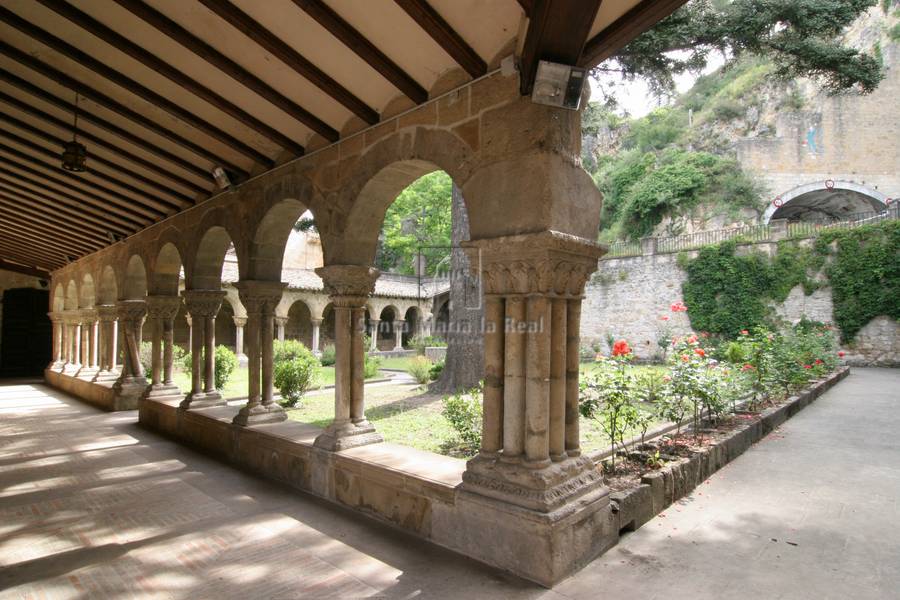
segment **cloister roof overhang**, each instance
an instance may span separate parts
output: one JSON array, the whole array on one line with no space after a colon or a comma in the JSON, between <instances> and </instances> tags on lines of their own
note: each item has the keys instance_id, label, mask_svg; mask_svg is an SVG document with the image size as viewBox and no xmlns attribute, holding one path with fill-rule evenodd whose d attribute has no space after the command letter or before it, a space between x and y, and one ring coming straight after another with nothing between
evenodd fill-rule
<instances>
[{"instance_id":1,"label":"cloister roof overhang","mask_svg":"<svg viewBox=\"0 0 900 600\"><path fill-rule=\"evenodd\" d=\"M498 68L504 56L517 55L523 95L530 92L539 59L590 67L612 56L620 48L687 0L279 0L80 0L5 0L0 11L0 267L47 273L205 200L219 191L212 173L218 166L235 184L356 133ZM89 148L87 171L74 174L59 167L62 144L72 139L77 98L78 139Z\"/></svg>"}]
</instances>

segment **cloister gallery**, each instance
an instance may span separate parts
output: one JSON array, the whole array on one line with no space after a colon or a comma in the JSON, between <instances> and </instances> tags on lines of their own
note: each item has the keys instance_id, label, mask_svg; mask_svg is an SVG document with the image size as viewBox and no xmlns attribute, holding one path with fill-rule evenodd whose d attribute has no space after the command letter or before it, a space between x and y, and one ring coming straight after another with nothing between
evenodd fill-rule
<instances>
[{"instance_id":1,"label":"cloister gallery","mask_svg":"<svg viewBox=\"0 0 900 600\"><path fill-rule=\"evenodd\" d=\"M138 408L140 424L258 473L401 527L440 545L549 586L598 556L618 535L606 488L579 445L578 363L581 296L603 250L596 242L602 197L579 161L583 74L684 2L677 0L555 0L318 2L79 2L15 0L0 7L0 99L5 116L0 173L2 196L21 203L23 216L3 227L3 260L49 273L54 359L44 372L47 383L111 410ZM381 281L373 263L383 215L400 191L422 175L440 169L449 174L465 200L471 239L463 244L484 292L484 420L481 453L466 463L384 442L367 418L362 374L367 311L370 326L390 303L401 321L415 302L379 298ZM296 222L311 212L322 246L321 289L307 304L313 326L331 306L336 360L334 419L324 430L288 420L273 398L273 343L300 292L289 290L282 257ZM246 349L250 381L245 405L231 407L214 387L213 348L223 303L232 313ZM178 312L190 317L191 388L184 393L171 383ZM59 170L56 149L73 113L87 167ZM152 341L152 376L145 377L138 353L142 339ZM410 318L427 324L433 306ZM36 217L48 223L39 230L28 227Z\"/></svg>"}]
</instances>

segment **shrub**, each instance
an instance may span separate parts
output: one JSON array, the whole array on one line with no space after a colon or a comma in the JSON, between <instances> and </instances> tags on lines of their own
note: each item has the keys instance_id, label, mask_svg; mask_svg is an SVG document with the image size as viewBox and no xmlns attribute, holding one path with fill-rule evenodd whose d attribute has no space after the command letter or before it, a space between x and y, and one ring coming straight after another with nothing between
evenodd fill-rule
<instances>
[{"instance_id":1,"label":"shrub","mask_svg":"<svg viewBox=\"0 0 900 600\"><path fill-rule=\"evenodd\" d=\"M140 362L144 370L145 375L148 380L150 380L152 375L151 371L152 363L152 343L148 341L142 341L140 347Z\"/></svg>"},{"instance_id":2,"label":"shrub","mask_svg":"<svg viewBox=\"0 0 900 600\"><path fill-rule=\"evenodd\" d=\"M482 430L482 389L480 385L463 393L458 393L444 398L442 414L448 421L460 440L468 449L474 453L480 445Z\"/></svg>"},{"instance_id":3,"label":"shrub","mask_svg":"<svg viewBox=\"0 0 900 600\"><path fill-rule=\"evenodd\" d=\"M370 379L378 376L381 363L381 358L367 354L366 355L364 361L364 379Z\"/></svg>"},{"instance_id":4,"label":"shrub","mask_svg":"<svg viewBox=\"0 0 900 600\"><path fill-rule=\"evenodd\" d=\"M143 367L146 376L149 381L152 377L152 343L149 341L142 341L140 349L140 361ZM185 371L190 371L190 353L185 357L186 352L181 346L173 345L173 365ZM187 367L183 367L186 361Z\"/></svg>"},{"instance_id":5,"label":"shrub","mask_svg":"<svg viewBox=\"0 0 900 600\"><path fill-rule=\"evenodd\" d=\"M424 356L416 356L411 358L407 367L407 372L415 379L417 383L422 384L428 383L431 379L430 375L433 364L431 360Z\"/></svg>"},{"instance_id":6,"label":"shrub","mask_svg":"<svg viewBox=\"0 0 900 600\"><path fill-rule=\"evenodd\" d=\"M321 354L320 359L319 359L322 366L333 366L336 362L336 350L334 344L330 344L323 347Z\"/></svg>"},{"instance_id":7,"label":"shrub","mask_svg":"<svg viewBox=\"0 0 900 600\"><path fill-rule=\"evenodd\" d=\"M598 420L612 447L611 470L615 472L616 443L624 449L624 434L628 427L636 423L638 412L636 404L636 393L637 387L635 377L626 367L633 355L624 340L615 341L612 359L600 361L600 367L594 375L585 378L581 385L581 391L579 399L579 409L582 416Z\"/></svg>"},{"instance_id":8,"label":"shrub","mask_svg":"<svg viewBox=\"0 0 900 600\"><path fill-rule=\"evenodd\" d=\"M303 394L315 384L318 374L319 362L313 354L303 343L296 340L286 340L282 342L276 342L274 348L274 382L282 397L281 405L285 407L292 407L296 406Z\"/></svg>"},{"instance_id":9,"label":"shrub","mask_svg":"<svg viewBox=\"0 0 900 600\"><path fill-rule=\"evenodd\" d=\"M234 370L238 365L238 361L235 353L225 346L220 345L215 348L214 360L215 364L215 386L218 391L224 389Z\"/></svg>"},{"instance_id":10,"label":"shrub","mask_svg":"<svg viewBox=\"0 0 900 600\"><path fill-rule=\"evenodd\" d=\"M434 381L438 379L441 375L445 365L445 363L442 359L434 363L431 368L429 372L429 376L430 380Z\"/></svg>"}]
</instances>

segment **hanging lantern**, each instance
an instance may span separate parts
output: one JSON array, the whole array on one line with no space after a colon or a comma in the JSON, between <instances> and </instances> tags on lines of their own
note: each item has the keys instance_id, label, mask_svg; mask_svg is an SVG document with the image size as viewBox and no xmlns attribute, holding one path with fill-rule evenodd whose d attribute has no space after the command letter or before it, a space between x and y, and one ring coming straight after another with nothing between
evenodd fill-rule
<instances>
[{"instance_id":1,"label":"hanging lantern","mask_svg":"<svg viewBox=\"0 0 900 600\"><path fill-rule=\"evenodd\" d=\"M73 140L63 144L63 151L61 157L61 165L63 169L75 172L84 172L86 168L87 151L85 146L77 141L78 99L78 95L76 92L73 131Z\"/></svg>"}]
</instances>

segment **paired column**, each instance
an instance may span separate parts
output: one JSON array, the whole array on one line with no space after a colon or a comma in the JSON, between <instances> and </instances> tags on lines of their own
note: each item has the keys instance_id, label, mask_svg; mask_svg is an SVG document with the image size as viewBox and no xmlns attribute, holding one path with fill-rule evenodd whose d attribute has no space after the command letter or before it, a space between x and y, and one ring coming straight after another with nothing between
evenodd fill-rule
<instances>
[{"instance_id":1,"label":"paired column","mask_svg":"<svg viewBox=\"0 0 900 600\"><path fill-rule=\"evenodd\" d=\"M312 341L311 348L313 352L317 355L321 353L320 344L320 331L322 319L316 319L311 319L312 331Z\"/></svg>"},{"instance_id":2,"label":"paired column","mask_svg":"<svg viewBox=\"0 0 900 600\"><path fill-rule=\"evenodd\" d=\"M226 293L221 290L186 290L182 292L186 309L191 318L191 338L192 372L191 389L179 406L184 409L225 405L225 401L219 391L215 389L215 319Z\"/></svg>"},{"instance_id":3,"label":"paired column","mask_svg":"<svg viewBox=\"0 0 900 600\"><path fill-rule=\"evenodd\" d=\"M97 356L97 329L98 313L96 309L86 309L81 311L82 330L81 343L81 362L82 366L78 373L78 377L84 377L93 380L98 371Z\"/></svg>"},{"instance_id":4,"label":"paired column","mask_svg":"<svg viewBox=\"0 0 900 600\"><path fill-rule=\"evenodd\" d=\"M142 299L119 301L116 306L118 321L121 326L123 342L123 361L119 377L113 387L121 402L127 399L136 401L143 393L147 383L143 367L140 360L140 347L143 322L147 312L147 303Z\"/></svg>"},{"instance_id":5,"label":"paired column","mask_svg":"<svg viewBox=\"0 0 900 600\"><path fill-rule=\"evenodd\" d=\"M174 345L174 321L181 304L181 297L160 295L160 296L148 296L147 301L148 320L151 327L151 385L147 392L146 397L155 398L177 396L181 393L179 388L174 384L173 377Z\"/></svg>"},{"instance_id":6,"label":"paired column","mask_svg":"<svg viewBox=\"0 0 900 600\"><path fill-rule=\"evenodd\" d=\"M288 321L288 317L274 317L274 322L277 334L277 340L283 342L285 337L285 327Z\"/></svg>"},{"instance_id":7,"label":"paired column","mask_svg":"<svg viewBox=\"0 0 900 600\"><path fill-rule=\"evenodd\" d=\"M117 322L118 314L116 305L98 305L96 310L98 315L98 354L99 370L95 376L93 381L111 381L118 378L115 362L117 335Z\"/></svg>"},{"instance_id":8,"label":"paired column","mask_svg":"<svg viewBox=\"0 0 900 600\"><path fill-rule=\"evenodd\" d=\"M395 345L394 350L397 351L403 350L402 337L406 323L404 320L399 319L395 319L393 322L395 339Z\"/></svg>"},{"instance_id":9,"label":"paired column","mask_svg":"<svg viewBox=\"0 0 900 600\"><path fill-rule=\"evenodd\" d=\"M335 321L335 347L336 353L335 376L335 416L333 422L314 442L317 447L334 451L384 441L365 417L364 393L365 327L365 304L374 289L375 282L380 273L375 268L352 265L331 265L316 269L316 273L323 279L324 287L333 304Z\"/></svg>"},{"instance_id":10,"label":"paired column","mask_svg":"<svg viewBox=\"0 0 900 600\"><path fill-rule=\"evenodd\" d=\"M283 421L288 417L282 407L274 401L274 365L273 354L275 315L275 309L281 299L285 283L277 282L244 280L234 284L238 289L241 302L247 311L247 322L248 376L249 383L248 402L233 419L234 423L242 426ZM283 325L280 331L283 338Z\"/></svg>"},{"instance_id":11,"label":"paired column","mask_svg":"<svg viewBox=\"0 0 900 600\"><path fill-rule=\"evenodd\" d=\"M603 249L589 241L549 231L465 243L474 269L480 265L485 297L483 432L480 454L468 462L463 478L466 489L546 513L602 485L590 459L581 456L578 426L578 364L580 307L585 282L595 268Z\"/></svg>"},{"instance_id":12,"label":"paired column","mask_svg":"<svg viewBox=\"0 0 900 600\"><path fill-rule=\"evenodd\" d=\"M68 327L68 333L67 348L68 354L64 370L67 374L74 375L81 367L81 317L78 311L73 310L67 315Z\"/></svg>"},{"instance_id":13,"label":"paired column","mask_svg":"<svg viewBox=\"0 0 900 600\"><path fill-rule=\"evenodd\" d=\"M242 366L247 364L248 358L245 353L244 340L244 329L247 323L247 317L243 317L233 316L233 322L235 326L235 352L239 362Z\"/></svg>"},{"instance_id":14,"label":"paired column","mask_svg":"<svg viewBox=\"0 0 900 600\"><path fill-rule=\"evenodd\" d=\"M380 320L376 319L370 319L371 327L371 344L370 351L374 352L378 352L378 337L380 324Z\"/></svg>"}]
</instances>

